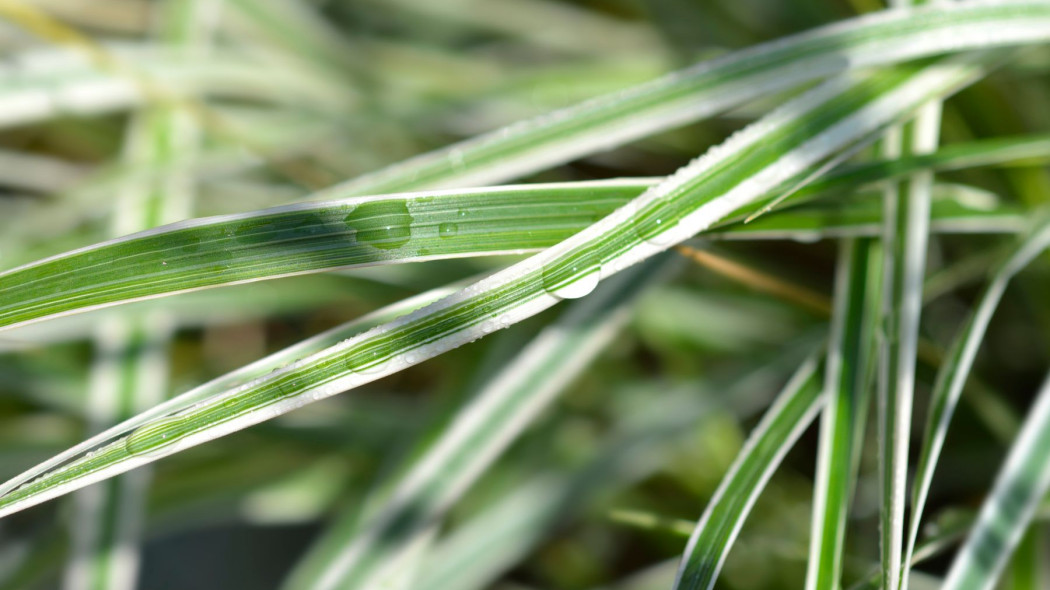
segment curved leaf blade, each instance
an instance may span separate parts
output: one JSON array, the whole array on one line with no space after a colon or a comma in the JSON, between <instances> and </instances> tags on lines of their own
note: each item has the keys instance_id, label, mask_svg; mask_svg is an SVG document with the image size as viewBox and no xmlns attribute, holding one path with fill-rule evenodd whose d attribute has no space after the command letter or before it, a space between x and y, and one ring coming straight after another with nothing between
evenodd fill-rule
<instances>
[{"instance_id":1,"label":"curved leaf blade","mask_svg":"<svg viewBox=\"0 0 1050 590\"><path fill-rule=\"evenodd\" d=\"M1050 247L1050 219L1042 219L1017 245L1009 256L995 269L976 306L960 330L937 376L931 395L927 422L920 450L912 492L912 512L909 523L906 556L909 562L917 543L926 502L933 482L933 476L953 417L965 384L994 313L1010 281L1037 256Z\"/></svg>"},{"instance_id":2,"label":"curved leaf blade","mask_svg":"<svg viewBox=\"0 0 1050 590\"><path fill-rule=\"evenodd\" d=\"M753 431L700 518L688 543L675 581L674 590L708 590L713 587L729 550L752 507L771 476L791 447L816 416L822 404L822 391L818 377L818 361L815 356L804 363L795 373Z\"/></svg>"},{"instance_id":3,"label":"curved leaf blade","mask_svg":"<svg viewBox=\"0 0 1050 590\"><path fill-rule=\"evenodd\" d=\"M1043 384L1015 442L1012 447L988 497L983 504L974 527L950 568L943 586L944 590L986 590L994 587L1003 569L1035 514L1036 510L1050 488L1050 377Z\"/></svg>"},{"instance_id":4,"label":"curved leaf blade","mask_svg":"<svg viewBox=\"0 0 1050 590\"><path fill-rule=\"evenodd\" d=\"M0 330L41 320L125 302L205 288L360 265L397 263L463 256L530 252L549 247L581 230L656 184L660 179L641 179L524 185L346 199L331 202L305 203L234 215L205 218L175 224L83 248L0 273ZM877 230L883 211L867 202L811 204L806 208L788 207L825 192L838 193L924 169L944 169L1050 158L1050 139L1040 136L985 141L948 147L938 153L888 162L876 162L850 167L797 192L776 211L744 224L744 213L718 223L710 235L730 239L811 239L872 234ZM1016 231L1019 217L1008 210L948 198L934 200L933 220L936 231ZM375 239L372 244L357 242L360 221ZM365 205L374 212L353 224L346 221Z\"/></svg>"},{"instance_id":5,"label":"curved leaf blade","mask_svg":"<svg viewBox=\"0 0 1050 590\"><path fill-rule=\"evenodd\" d=\"M863 419L868 398L868 380L872 348L871 283L875 281L871 239L845 240L840 244L830 338L826 363L824 388L827 399L821 415L820 437L814 490L812 532L806 582L807 589L837 588L841 585L841 573L848 509L856 475L856 460L864 428Z\"/></svg>"}]
</instances>

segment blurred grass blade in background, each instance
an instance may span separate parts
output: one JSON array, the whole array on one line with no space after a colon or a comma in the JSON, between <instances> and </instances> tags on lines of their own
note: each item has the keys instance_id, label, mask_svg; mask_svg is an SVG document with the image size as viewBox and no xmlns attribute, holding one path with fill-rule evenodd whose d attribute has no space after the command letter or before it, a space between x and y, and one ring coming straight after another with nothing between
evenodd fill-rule
<instances>
[{"instance_id":1,"label":"blurred grass blade in background","mask_svg":"<svg viewBox=\"0 0 1050 590\"><path fill-rule=\"evenodd\" d=\"M996 268L975 307L956 337L949 353L936 378L930 400L927 421L917 463L912 493L912 507L906 556L910 557L918 540L922 519L933 478L957 404L991 320L1011 279L1050 246L1050 219L1044 211L1041 219L1017 245L1008 257Z\"/></svg>"},{"instance_id":2,"label":"blurred grass blade in background","mask_svg":"<svg viewBox=\"0 0 1050 590\"><path fill-rule=\"evenodd\" d=\"M66 571L64 587L68 590L122 590L136 587L139 565L139 548L150 472L145 468L79 491L75 497L71 557ZM91 431L100 432L162 402L168 390L168 357L174 322L162 312L135 319L113 318L98 325L87 410ZM163 165L172 153L190 159L198 141L196 125L185 113L158 105L134 114L125 138L124 157L129 162L146 168ZM170 175L154 183L131 183L115 202L113 233L117 236L190 217L194 189L186 176ZM156 11L159 17L158 33L164 42L198 58L202 56L218 13L217 0L166 0Z\"/></svg>"},{"instance_id":3,"label":"blurred grass blade in background","mask_svg":"<svg viewBox=\"0 0 1050 590\"><path fill-rule=\"evenodd\" d=\"M812 538L807 568L807 590L836 588L841 586L842 560L845 554L844 541L848 512L856 476L856 457L863 438L865 409L869 399L868 391L873 345L871 313L871 285L878 282L874 270L878 266L871 256L874 249L871 239L842 240L839 246L839 260L836 272L836 282L824 386L826 400L822 411L816 475L814 483Z\"/></svg>"},{"instance_id":4,"label":"blurred grass blade in background","mask_svg":"<svg viewBox=\"0 0 1050 590\"><path fill-rule=\"evenodd\" d=\"M528 481L510 487L511 493L499 498L438 542L426 561L417 582L420 590L484 590L551 534L564 526L564 520L597 497L606 496L629 484L641 481L666 468L675 442L694 434L706 417L723 409L730 409L745 418L764 410L776 390L799 363L797 350L788 350L758 370L709 384L686 384L673 391L661 391L659 403L629 398L631 403L609 403L617 412L618 424L614 434L604 441L587 462L574 471L526 475ZM794 344L804 349L812 345L810 338ZM680 560L676 559L671 565L669 585Z\"/></svg>"},{"instance_id":5,"label":"blurred grass blade in background","mask_svg":"<svg viewBox=\"0 0 1050 590\"><path fill-rule=\"evenodd\" d=\"M962 589L985 590L995 587L1001 573L1032 519L1036 509L1050 488L1050 377L1041 388L1016 440L1011 448L989 496L984 500L977 522L952 564L944 583L945 590L958 590Z\"/></svg>"}]
</instances>

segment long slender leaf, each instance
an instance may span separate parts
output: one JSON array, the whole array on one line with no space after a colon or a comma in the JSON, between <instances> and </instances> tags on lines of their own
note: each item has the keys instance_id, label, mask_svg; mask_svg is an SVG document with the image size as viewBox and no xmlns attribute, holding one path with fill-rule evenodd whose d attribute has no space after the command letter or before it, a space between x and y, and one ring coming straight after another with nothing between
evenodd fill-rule
<instances>
[{"instance_id":1,"label":"long slender leaf","mask_svg":"<svg viewBox=\"0 0 1050 590\"><path fill-rule=\"evenodd\" d=\"M886 127L933 97L943 96L981 76L982 66L957 58L916 70L909 68L833 80L793 100L621 208L567 240L436 303L185 410L146 425L31 482L19 477L0 487L0 516L262 421L418 363L535 314L563 300L588 295L600 281L687 238L742 206L760 199L786 179L791 178L843 148Z\"/></svg>"},{"instance_id":2,"label":"long slender leaf","mask_svg":"<svg viewBox=\"0 0 1050 590\"><path fill-rule=\"evenodd\" d=\"M863 431L869 369L867 360L871 355L870 291L869 284L873 279L871 255L872 245L869 239L843 240L840 246L831 334L825 372L825 394L827 398L822 413L816 477L814 483L813 524L806 585L809 590L836 588L840 586L847 513L855 475L855 459L861 439L858 430Z\"/></svg>"},{"instance_id":3,"label":"long slender leaf","mask_svg":"<svg viewBox=\"0 0 1050 590\"><path fill-rule=\"evenodd\" d=\"M13 270L0 277L0 291L9 301L10 323L71 309L97 306L115 300L127 300L215 285L243 282L262 278L404 260L427 260L475 254L531 252L560 242L641 193L653 182L644 180L512 187L357 199L341 202L284 206L256 213L194 220L112 241ZM75 274L82 290L67 284Z\"/></svg>"},{"instance_id":4,"label":"long slender leaf","mask_svg":"<svg viewBox=\"0 0 1050 590\"><path fill-rule=\"evenodd\" d=\"M524 185L363 198L285 206L250 213L193 220L97 244L0 273L0 329L118 303L210 287L339 268L466 256L532 252L556 244L618 208L656 184L660 179L625 179L609 181ZM805 240L844 235L868 235L875 231L883 213L868 200L854 200L790 207L742 224L739 215L714 225L711 235L731 239L783 238ZM1017 231L1019 217L1009 210L943 195L934 205L935 228L939 231ZM900 168L875 165L856 170L854 188L900 174ZM1050 141L1035 144L1039 149L1010 151L1021 158L1050 154ZM1022 139L1022 145L990 146L985 162L1001 161L1001 150L1033 145ZM972 150L960 151L938 163L949 167L956 157L975 162ZM837 193L850 186L841 174L828 183Z\"/></svg>"},{"instance_id":5,"label":"long slender leaf","mask_svg":"<svg viewBox=\"0 0 1050 590\"><path fill-rule=\"evenodd\" d=\"M345 340L456 292L458 284L425 292L380 309L354 320L333 328L206 383L141 413L136 416L98 434L43 463L23 475L33 479L48 470L57 468L82 454L90 452L112 438L125 436L134 430L165 416L183 411L212 397L266 375L301 358L320 352Z\"/></svg>"},{"instance_id":6,"label":"long slender leaf","mask_svg":"<svg viewBox=\"0 0 1050 590\"><path fill-rule=\"evenodd\" d=\"M1050 488L1050 377L1042 386L989 496L982 505L977 522L949 570L943 586L944 590L983 590L993 588L1007 562L1033 518L1037 508Z\"/></svg>"},{"instance_id":7,"label":"long slender leaf","mask_svg":"<svg viewBox=\"0 0 1050 590\"><path fill-rule=\"evenodd\" d=\"M933 479L950 423L980 346L995 311L1011 279L1050 245L1050 219L1042 219L1018 244L1011 254L996 269L972 313L960 330L943 365L938 373L931 396L927 422L918 459L912 493L912 507L906 556L912 555L920 531L922 518Z\"/></svg>"},{"instance_id":8,"label":"long slender leaf","mask_svg":"<svg viewBox=\"0 0 1050 590\"><path fill-rule=\"evenodd\" d=\"M139 565L139 543L144 515L146 491L152 474L145 468L76 492L72 555L66 570L64 587L68 590L118 590L135 588ZM156 313L133 319L115 317L99 325L89 398L90 429L98 433L160 403L167 390L169 347L173 323L167 313ZM124 157L128 162L149 167L164 162L173 152L185 157L194 151L198 142L196 125L188 116L167 106L140 111L128 127ZM187 178L173 175L154 183L132 183L116 203L113 226L116 236L188 217L194 194ZM162 14L159 33L170 43L198 54L214 24L217 5L211 0L166 0L158 14Z\"/></svg>"},{"instance_id":9,"label":"long slender leaf","mask_svg":"<svg viewBox=\"0 0 1050 590\"><path fill-rule=\"evenodd\" d=\"M880 550L883 587L887 590L907 588L907 567L902 567L904 548L904 518L915 373L923 286L930 221L932 174L923 170L914 174L900 186L887 190L885 197L886 209L883 242L885 249L883 287L883 338L880 358L881 364L878 381L879 403L881 504L880 509ZM940 132L941 102L935 99L921 108L914 122L887 137L886 151L923 154L936 150ZM900 8L921 4L921 0L891 0L890 5Z\"/></svg>"},{"instance_id":10,"label":"long slender leaf","mask_svg":"<svg viewBox=\"0 0 1050 590\"><path fill-rule=\"evenodd\" d=\"M674 586L674 590L692 590L712 588L731 547L751 508L775 470L794 443L816 416L822 404L817 358L811 358L802 365L782 391L752 433L699 520L685 550Z\"/></svg>"}]
</instances>

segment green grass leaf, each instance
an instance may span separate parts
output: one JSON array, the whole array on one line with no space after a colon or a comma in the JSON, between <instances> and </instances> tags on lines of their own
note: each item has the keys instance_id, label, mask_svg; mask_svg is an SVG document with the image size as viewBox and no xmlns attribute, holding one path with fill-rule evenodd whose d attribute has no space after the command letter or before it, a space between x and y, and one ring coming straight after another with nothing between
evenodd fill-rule
<instances>
[{"instance_id":1,"label":"green grass leaf","mask_svg":"<svg viewBox=\"0 0 1050 590\"><path fill-rule=\"evenodd\" d=\"M1028 527L1038 507L1050 488L1050 378L1042 386L1017 438L1012 447L989 495L982 505L976 524L950 567L943 586L944 590L986 590L994 587L1003 569Z\"/></svg>"},{"instance_id":2,"label":"green grass leaf","mask_svg":"<svg viewBox=\"0 0 1050 590\"><path fill-rule=\"evenodd\" d=\"M856 464L864 426L873 353L872 284L877 284L877 266L872 258L873 245L870 239L843 240L840 246L828 355L825 367L825 394L827 398L822 413L816 475L814 485L812 537L808 565L806 586L809 590L838 588L841 584L841 574L848 509L856 477Z\"/></svg>"},{"instance_id":3,"label":"green grass leaf","mask_svg":"<svg viewBox=\"0 0 1050 590\"><path fill-rule=\"evenodd\" d=\"M816 416L822 404L821 389L818 376L818 360L814 357L806 361L795 373L753 431L700 518L685 550L673 590L707 590L713 587L726 557L751 508L775 470L794 443Z\"/></svg>"},{"instance_id":4,"label":"green grass leaf","mask_svg":"<svg viewBox=\"0 0 1050 590\"><path fill-rule=\"evenodd\" d=\"M912 555L920 531L922 518L938 461L942 452L950 423L979 349L995 311L1011 279L1041 253L1050 247L1050 220L1045 219L1036 224L994 271L977 304L956 337L945 361L938 373L931 395L927 421L918 458L912 492L912 507L906 556Z\"/></svg>"},{"instance_id":5,"label":"green grass leaf","mask_svg":"<svg viewBox=\"0 0 1050 590\"><path fill-rule=\"evenodd\" d=\"M178 223L83 248L0 273L0 330L82 311L133 301L206 288L349 267L414 262L457 257L534 252L554 245L589 226L659 182L659 178L527 185L389 196L287 206L238 215L205 218ZM785 239L808 240L834 236L869 235L877 230L882 212L871 199L853 198L787 207L748 223L729 221L715 225L709 235L729 239ZM1015 231L1021 226L1018 214L1008 208L952 197L946 189L933 208L937 231L988 232ZM875 177L867 171L858 174L856 186L870 182ZM838 191L845 186L840 177L833 183Z\"/></svg>"}]
</instances>

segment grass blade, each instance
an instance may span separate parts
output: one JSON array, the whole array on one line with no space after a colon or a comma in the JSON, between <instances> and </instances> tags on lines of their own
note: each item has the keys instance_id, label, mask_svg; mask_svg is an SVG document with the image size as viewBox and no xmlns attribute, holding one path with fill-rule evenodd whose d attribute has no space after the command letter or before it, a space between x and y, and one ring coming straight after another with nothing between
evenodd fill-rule
<instances>
[{"instance_id":1,"label":"grass blade","mask_svg":"<svg viewBox=\"0 0 1050 590\"><path fill-rule=\"evenodd\" d=\"M943 586L944 590L986 590L994 587L1002 570L1027 529L1038 507L1050 488L1050 377L1044 383L1000 472L989 496L982 506L976 524L950 568Z\"/></svg>"},{"instance_id":2,"label":"grass blade","mask_svg":"<svg viewBox=\"0 0 1050 590\"><path fill-rule=\"evenodd\" d=\"M0 323L12 325L48 315L205 287L339 268L470 255L529 252L551 246L579 231L644 191L653 182L644 180L506 187L465 191L351 199L343 202L292 205L246 214L193 220L122 238L11 270L0 276L0 297L4 302Z\"/></svg>"},{"instance_id":3,"label":"grass blade","mask_svg":"<svg viewBox=\"0 0 1050 590\"><path fill-rule=\"evenodd\" d=\"M136 429L169 415L184 411L212 397L266 375L301 358L316 354L345 340L447 296L457 291L460 286L454 285L429 291L388 306L319 334L213 380L141 413L136 416L98 434L24 473L21 477L33 480L49 470L56 469L82 455L102 446L109 440L125 436Z\"/></svg>"},{"instance_id":4,"label":"grass blade","mask_svg":"<svg viewBox=\"0 0 1050 590\"><path fill-rule=\"evenodd\" d=\"M822 401L817 369L818 363L815 357L805 362L792 377L753 431L699 520L685 550L673 590L707 590L713 587L723 563L752 506L779 464L798 438L816 416Z\"/></svg>"},{"instance_id":5,"label":"grass blade","mask_svg":"<svg viewBox=\"0 0 1050 590\"><path fill-rule=\"evenodd\" d=\"M1036 257L1050 246L1050 219L1038 223L993 273L978 303L957 336L945 361L937 376L931 396L927 422L917 464L912 493L912 509L906 557L913 554L920 530L922 518L934 474L954 412L982 341L996 309L1011 279Z\"/></svg>"},{"instance_id":6,"label":"grass blade","mask_svg":"<svg viewBox=\"0 0 1050 590\"><path fill-rule=\"evenodd\" d=\"M249 213L193 220L83 248L0 273L0 329L118 303L210 287L352 266L428 260L469 255L530 252L554 245L648 190L660 179L624 179L613 181L540 184L361 198L286 206ZM711 235L732 239L810 239L848 235L871 235L883 213L866 201L813 203L804 208L787 206L825 192L839 193L929 167L940 169L1050 157L1050 140L1044 137L989 141L950 147L940 153L892 162L878 162L857 166L800 190L779 210L743 224L744 213L715 224ZM945 231L1010 231L1017 227L1017 217L1008 210L990 210L982 203L936 199L933 210L934 228ZM362 241L359 231L366 231L370 241Z\"/></svg>"},{"instance_id":7,"label":"grass blade","mask_svg":"<svg viewBox=\"0 0 1050 590\"><path fill-rule=\"evenodd\" d=\"M829 349L825 372L825 390L827 398L822 414L816 476L814 486L812 537L808 564L806 588L810 590L838 588L841 583L841 573L848 508L855 479L856 458L864 427L863 421L868 398L868 380L872 347L870 286L875 280L871 255L873 247L869 239L843 240L840 246Z\"/></svg>"},{"instance_id":8,"label":"grass blade","mask_svg":"<svg viewBox=\"0 0 1050 590\"><path fill-rule=\"evenodd\" d=\"M932 173L925 171L915 173L900 186L885 191L886 215L883 242L885 248L883 288L883 345L878 383L879 403L881 504L880 509L880 545L883 587L887 590L907 588L907 567L903 567L905 509L912 408L927 247L929 236L932 182ZM904 128L903 133L895 132L886 137L887 152L897 152L903 146L906 153L926 154L936 149L940 131L941 101L931 101L920 109L915 121ZM904 7L912 5L912 0L891 1L891 6Z\"/></svg>"}]
</instances>

